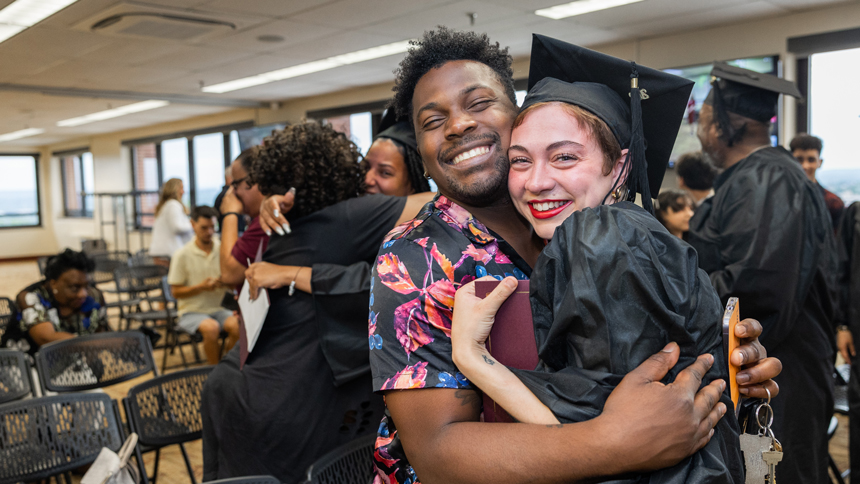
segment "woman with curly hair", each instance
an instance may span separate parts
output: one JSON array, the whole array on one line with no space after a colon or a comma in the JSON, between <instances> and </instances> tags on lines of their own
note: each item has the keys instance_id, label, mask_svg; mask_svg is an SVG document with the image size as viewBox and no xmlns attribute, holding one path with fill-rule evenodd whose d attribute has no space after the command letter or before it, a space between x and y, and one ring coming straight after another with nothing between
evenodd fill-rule
<instances>
[{"instance_id":1,"label":"woman with curly hair","mask_svg":"<svg viewBox=\"0 0 860 484\"><path fill-rule=\"evenodd\" d=\"M274 133L257 148L250 176L265 196L295 191L295 203L287 215L292 232L271 237L262 265L281 266L278 271L289 276L267 294L271 305L253 351L243 355L244 341L229 353L211 373L203 392L204 480L255 474L272 474L284 482L300 482L305 469L317 458L358 435L374 431L383 403L371 393L369 366L335 382L333 365L325 352L345 341L356 341L367 354L366 314L356 339L349 328L325 332L317 324L318 301L309 292L295 291L313 264L335 264L345 266L374 260L382 239L391 228L415 215L428 196L396 197L366 194L365 174L358 148L344 135L316 122L303 122ZM282 266L298 268L291 273Z\"/></svg>"}]
</instances>

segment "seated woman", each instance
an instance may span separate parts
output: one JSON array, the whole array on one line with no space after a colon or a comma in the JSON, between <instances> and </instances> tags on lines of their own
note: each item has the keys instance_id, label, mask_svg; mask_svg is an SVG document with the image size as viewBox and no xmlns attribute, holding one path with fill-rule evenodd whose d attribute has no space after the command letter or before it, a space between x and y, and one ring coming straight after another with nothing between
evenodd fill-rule
<instances>
[{"instance_id":1,"label":"seated woman","mask_svg":"<svg viewBox=\"0 0 860 484\"><path fill-rule=\"evenodd\" d=\"M695 203L690 195L684 190L672 189L662 191L658 196L655 208L655 215L658 220L673 235L679 238L683 239L686 233L689 229L689 223L694 213Z\"/></svg>"},{"instance_id":2,"label":"seated woman","mask_svg":"<svg viewBox=\"0 0 860 484\"><path fill-rule=\"evenodd\" d=\"M696 251L662 227L650 212L650 192L659 189L692 82L629 63L542 36L536 36L531 59L530 91L515 122L509 152L510 163L509 189L516 208L548 242L531 276L530 295L540 364L533 370L510 370L497 363L484 346L500 302L516 287L508 277L483 303L475 297L474 285L465 286L456 296L452 334L454 361L467 378L520 422L548 424L583 422L599 415L611 393L625 375L663 347L678 343L681 357L663 383L669 383L701 354L711 354L715 363L703 380L704 385L728 376L719 323L723 308L705 273L698 269ZM645 476L625 476L626 482L743 482L736 418L721 418L711 439L703 448L677 465ZM630 203L639 192L647 210ZM723 392L722 411L733 405ZM640 88L650 96L640 105Z\"/></svg>"},{"instance_id":3,"label":"seated woman","mask_svg":"<svg viewBox=\"0 0 860 484\"><path fill-rule=\"evenodd\" d=\"M382 404L372 393L369 373L336 387L332 370L324 355L316 321L316 309L312 295L285 286L268 291L271 305L254 349L243 358L238 344L215 368L205 384L202 402L204 471L205 480L235 476L269 474L284 482L300 482L308 466L323 454L361 434L375 431L378 420L367 415ZM283 194L295 187L295 202L287 216L292 233L271 238L262 260L271 264L299 268L322 264L350 265L373 260L384 236L392 227L412 217L424 202L420 199L365 194L365 180L357 147L344 135L313 121L292 125L267 137L256 152L250 176L264 195ZM290 283L302 276L292 272Z\"/></svg>"},{"instance_id":4,"label":"seated woman","mask_svg":"<svg viewBox=\"0 0 860 484\"><path fill-rule=\"evenodd\" d=\"M44 280L32 284L21 291L15 300L18 310L17 321L11 321L3 335L1 347L18 349L34 355L42 345L55 341L71 338L80 335L109 330L102 292L88 284L88 275L94 268L94 263L81 252L66 250L48 259Z\"/></svg>"}]
</instances>

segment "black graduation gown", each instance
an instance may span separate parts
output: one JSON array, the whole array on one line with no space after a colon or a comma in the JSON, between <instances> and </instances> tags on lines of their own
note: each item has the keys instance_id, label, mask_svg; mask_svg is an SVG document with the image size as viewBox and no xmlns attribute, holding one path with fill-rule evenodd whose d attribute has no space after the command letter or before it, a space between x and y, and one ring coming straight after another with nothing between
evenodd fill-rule
<instances>
[{"instance_id":1,"label":"black graduation gown","mask_svg":"<svg viewBox=\"0 0 860 484\"><path fill-rule=\"evenodd\" d=\"M301 482L309 465L326 453L360 436L374 433L382 416L383 404L381 397L373 393L370 374L366 372L335 386L335 372L326 358L312 295L297 290L291 297L285 287L269 291L270 308L258 339L243 368L239 369L239 347L234 347L213 370L204 387L202 399L204 480L253 475L273 475L286 484ZM396 223L405 205L405 198L380 195L367 195L338 203L291 222L293 232L288 236L273 236L262 259L279 265L312 266L316 264L352 265L359 262L372 263L384 236ZM365 299L363 310L364 344L368 345L366 329L367 308ZM368 347L364 346L365 361L368 357Z\"/></svg>"},{"instance_id":2,"label":"black graduation gown","mask_svg":"<svg viewBox=\"0 0 860 484\"><path fill-rule=\"evenodd\" d=\"M704 202L691 221L687 240L698 252L700 267L706 271L722 302L733 296L740 298L741 317L758 319L763 327L762 341L770 356L778 357L783 365L782 373L774 380L780 385L780 395L772 403L775 413L773 430L784 446L785 454L777 469L780 483L829 483L827 472L827 430L833 407L834 319L837 311L836 274L836 248L829 215L816 186L809 182L795 160L785 149L768 147L755 152L722 173L715 182L715 195Z\"/></svg>"},{"instance_id":3,"label":"black graduation gown","mask_svg":"<svg viewBox=\"0 0 860 484\"><path fill-rule=\"evenodd\" d=\"M705 273L699 270L695 251L683 241L672 235L650 214L632 203L625 202L574 213L559 227L538 260L531 279L531 302L540 363L536 371L515 370L516 374L562 422L581 422L598 416L608 396L625 375L670 342L678 342L681 352L679 361L663 381L670 382L702 353L711 353L716 361L702 385L718 378L727 379L727 365L723 350L721 326L722 306ZM717 426L715 436L702 450L673 467L642 476L625 476L624 482L679 483L742 483L743 467L738 441L739 428L730 412ZM726 391L721 400L731 409L732 403Z\"/></svg>"},{"instance_id":4,"label":"black graduation gown","mask_svg":"<svg viewBox=\"0 0 860 484\"><path fill-rule=\"evenodd\" d=\"M860 341L860 203L855 202L846 209L842 216L838 229L838 240L845 256L843 271L846 278L845 284L841 285L842 291L842 306L845 324L849 326L856 346ZM851 366L851 370L848 386L850 463L852 469L860 469L860 358L854 357Z\"/></svg>"}]
</instances>

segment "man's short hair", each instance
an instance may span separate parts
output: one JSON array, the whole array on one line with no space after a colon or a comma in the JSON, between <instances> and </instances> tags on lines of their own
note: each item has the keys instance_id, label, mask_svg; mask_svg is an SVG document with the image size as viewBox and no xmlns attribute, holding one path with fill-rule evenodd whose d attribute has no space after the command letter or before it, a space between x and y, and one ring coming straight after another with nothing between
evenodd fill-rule
<instances>
[{"instance_id":1,"label":"man's short hair","mask_svg":"<svg viewBox=\"0 0 860 484\"><path fill-rule=\"evenodd\" d=\"M238 155L236 159L240 162L243 170L248 174L250 174L253 163L254 147L249 147L244 150Z\"/></svg>"},{"instance_id":2,"label":"man's short hair","mask_svg":"<svg viewBox=\"0 0 860 484\"><path fill-rule=\"evenodd\" d=\"M717 174L716 168L704 158L701 151L684 153L679 159L676 165L676 172L678 177L682 179L684 183L689 189L696 190L709 190L713 188L713 184Z\"/></svg>"},{"instance_id":3,"label":"man's short hair","mask_svg":"<svg viewBox=\"0 0 860 484\"><path fill-rule=\"evenodd\" d=\"M436 30L426 31L421 39L410 42L413 46L395 71L394 97L391 104L399 118L408 117L412 123L412 99L416 85L421 78L433 68L437 68L450 61L467 60L483 63L493 70L511 102L516 106L516 98L513 79L512 60L507 48L501 48L498 42L492 44L487 35L453 30L440 25Z\"/></svg>"},{"instance_id":4,"label":"man's short hair","mask_svg":"<svg viewBox=\"0 0 860 484\"><path fill-rule=\"evenodd\" d=\"M47 280L57 280L66 272L74 269L86 273L94 272L94 262L90 259L82 252L75 251L67 248L62 252L49 258L45 268L45 276Z\"/></svg>"},{"instance_id":5,"label":"man's short hair","mask_svg":"<svg viewBox=\"0 0 860 484\"><path fill-rule=\"evenodd\" d=\"M820 156L823 147L823 143L821 139L815 136L810 135L806 133L801 133L793 138L790 143L790 151L793 152L797 150L816 150Z\"/></svg>"},{"instance_id":6,"label":"man's short hair","mask_svg":"<svg viewBox=\"0 0 860 484\"><path fill-rule=\"evenodd\" d=\"M212 207L204 205L200 205L194 207L191 211L190 218L194 221L198 221L201 217L205 218L218 217L220 213Z\"/></svg>"}]
</instances>

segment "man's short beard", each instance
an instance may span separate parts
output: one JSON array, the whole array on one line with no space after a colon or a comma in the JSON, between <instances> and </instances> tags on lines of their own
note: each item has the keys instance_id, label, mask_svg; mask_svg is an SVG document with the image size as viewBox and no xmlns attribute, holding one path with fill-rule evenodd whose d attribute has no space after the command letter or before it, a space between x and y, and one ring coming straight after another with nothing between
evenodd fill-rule
<instances>
[{"instance_id":1,"label":"man's short beard","mask_svg":"<svg viewBox=\"0 0 860 484\"><path fill-rule=\"evenodd\" d=\"M501 148L500 138L495 139L495 149L497 156L493 165L495 169L490 177L483 178L480 182L467 185L461 183L458 179L443 171L443 175L447 182L449 192L446 196L466 205L474 207L485 207L494 205L508 197L508 176L510 165L507 155ZM474 167L475 171L482 167Z\"/></svg>"}]
</instances>

